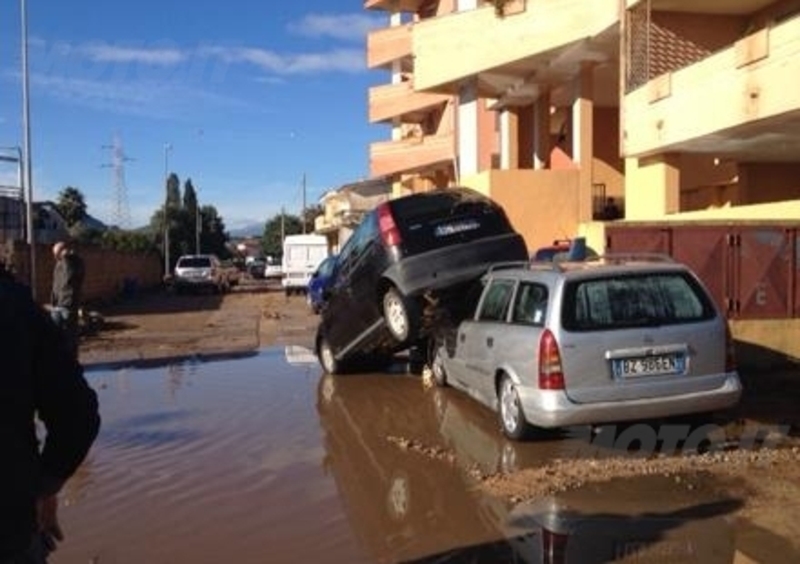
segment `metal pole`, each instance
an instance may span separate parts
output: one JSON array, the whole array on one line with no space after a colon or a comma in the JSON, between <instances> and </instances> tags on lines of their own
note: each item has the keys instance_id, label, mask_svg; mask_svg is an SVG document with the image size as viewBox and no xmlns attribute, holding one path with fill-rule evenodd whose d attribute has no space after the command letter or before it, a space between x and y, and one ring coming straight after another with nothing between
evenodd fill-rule
<instances>
[{"instance_id":1,"label":"metal pole","mask_svg":"<svg viewBox=\"0 0 800 564\"><path fill-rule=\"evenodd\" d=\"M196 237L195 254L200 254L200 238L202 227L201 221L201 217L199 205L199 202L196 198L196 212L195 217Z\"/></svg>"},{"instance_id":2,"label":"metal pole","mask_svg":"<svg viewBox=\"0 0 800 564\"><path fill-rule=\"evenodd\" d=\"M23 121L24 179L25 183L24 190L26 197L26 218L27 238L30 254L30 285L32 297L37 300L36 249L33 222L33 190L31 154L30 115L28 45L27 5L26 0L20 0L21 22L22 79Z\"/></svg>"},{"instance_id":3,"label":"metal pole","mask_svg":"<svg viewBox=\"0 0 800 564\"><path fill-rule=\"evenodd\" d=\"M169 152L172 148L171 144L165 142L164 147L164 179L165 183L164 228L164 273L167 277L170 273L170 256L169 223L169 216L168 212L169 206Z\"/></svg>"},{"instance_id":4,"label":"metal pole","mask_svg":"<svg viewBox=\"0 0 800 564\"><path fill-rule=\"evenodd\" d=\"M305 234L306 232L306 217L305 219L306 211L306 175L304 172L302 182L302 208L301 217L302 233Z\"/></svg>"}]
</instances>

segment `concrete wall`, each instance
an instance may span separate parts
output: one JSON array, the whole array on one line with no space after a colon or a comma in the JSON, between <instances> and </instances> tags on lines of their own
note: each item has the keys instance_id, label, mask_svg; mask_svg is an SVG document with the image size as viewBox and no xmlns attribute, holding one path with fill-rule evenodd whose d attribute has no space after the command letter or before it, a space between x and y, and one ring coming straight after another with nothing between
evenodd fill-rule
<instances>
[{"instance_id":1,"label":"concrete wall","mask_svg":"<svg viewBox=\"0 0 800 564\"><path fill-rule=\"evenodd\" d=\"M126 279L134 280L138 289L146 289L156 287L162 283L162 262L160 256L154 253L146 255L124 253L92 247L77 250L85 262L86 272L84 284L84 302L88 303L108 300L118 296L122 293ZM49 245L36 245L36 275L37 281L36 298L41 303L49 303L52 284L52 276L54 261ZM30 253L27 244L17 243L13 248L12 262L19 281L27 282L29 278Z\"/></svg>"}]
</instances>

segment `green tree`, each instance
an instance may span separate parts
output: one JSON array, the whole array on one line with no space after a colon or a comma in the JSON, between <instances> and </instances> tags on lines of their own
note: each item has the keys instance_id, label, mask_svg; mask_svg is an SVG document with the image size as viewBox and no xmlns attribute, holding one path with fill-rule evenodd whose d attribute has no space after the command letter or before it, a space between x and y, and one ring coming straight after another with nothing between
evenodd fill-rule
<instances>
[{"instance_id":1,"label":"green tree","mask_svg":"<svg viewBox=\"0 0 800 564\"><path fill-rule=\"evenodd\" d=\"M205 205L200 208L201 224L201 242L202 252L216 254L219 258L224 259L229 258L231 253L227 246L229 237L226 231L223 219L218 213L217 209L212 205Z\"/></svg>"},{"instance_id":2,"label":"green tree","mask_svg":"<svg viewBox=\"0 0 800 564\"><path fill-rule=\"evenodd\" d=\"M68 228L71 228L82 221L86 217L87 211L87 207L84 196L81 191L77 188L69 186L60 192L56 203L56 207L66 223Z\"/></svg>"},{"instance_id":3,"label":"green tree","mask_svg":"<svg viewBox=\"0 0 800 564\"><path fill-rule=\"evenodd\" d=\"M166 184L166 205L173 210L181 208L180 180L176 173L171 173L168 178Z\"/></svg>"},{"instance_id":4,"label":"green tree","mask_svg":"<svg viewBox=\"0 0 800 564\"><path fill-rule=\"evenodd\" d=\"M262 248L265 255L282 256L283 242L282 237L285 235L298 234L302 232L302 225L299 217L288 214L276 214L265 223L262 239Z\"/></svg>"},{"instance_id":5,"label":"green tree","mask_svg":"<svg viewBox=\"0 0 800 564\"><path fill-rule=\"evenodd\" d=\"M190 178L189 178L184 182L183 199L183 208L189 212L193 216L196 212L198 203L196 191Z\"/></svg>"}]
</instances>

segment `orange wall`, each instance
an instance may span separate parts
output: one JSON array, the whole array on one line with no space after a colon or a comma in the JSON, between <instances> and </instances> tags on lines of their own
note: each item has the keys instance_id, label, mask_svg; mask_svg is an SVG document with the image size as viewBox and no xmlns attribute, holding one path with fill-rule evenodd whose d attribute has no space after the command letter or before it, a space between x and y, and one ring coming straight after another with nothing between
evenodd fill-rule
<instances>
[{"instance_id":1,"label":"orange wall","mask_svg":"<svg viewBox=\"0 0 800 564\"><path fill-rule=\"evenodd\" d=\"M800 191L800 163L740 163L739 170L741 205L773 202L796 199Z\"/></svg>"},{"instance_id":2,"label":"orange wall","mask_svg":"<svg viewBox=\"0 0 800 564\"><path fill-rule=\"evenodd\" d=\"M551 243L556 238L575 237L578 229L578 210L579 174L577 170L494 170L464 180L464 184L487 194L504 208L514 228L522 234L530 251Z\"/></svg>"}]
</instances>

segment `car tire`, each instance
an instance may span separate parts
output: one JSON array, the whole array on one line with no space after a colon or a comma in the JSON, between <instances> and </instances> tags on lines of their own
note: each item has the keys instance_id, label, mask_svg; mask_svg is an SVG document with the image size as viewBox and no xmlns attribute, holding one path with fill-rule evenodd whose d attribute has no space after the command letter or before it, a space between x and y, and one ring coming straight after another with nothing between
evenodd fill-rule
<instances>
[{"instance_id":1,"label":"car tire","mask_svg":"<svg viewBox=\"0 0 800 564\"><path fill-rule=\"evenodd\" d=\"M512 379L505 374L501 379L498 390L498 415L502 431L509 438L513 440L521 440L527 437L531 433L531 428L529 424L525 419L516 386Z\"/></svg>"},{"instance_id":2,"label":"car tire","mask_svg":"<svg viewBox=\"0 0 800 564\"><path fill-rule=\"evenodd\" d=\"M336 359L329 342L325 336L320 337L317 349L318 358L321 366L323 368L324 372L332 375L341 374L343 367L342 363Z\"/></svg>"},{"instance_id":3,"label":"car tire","mask_svg":"<svg viewBox=\"0 0 800 564\"><path fill-rule=\"evenodd\" d=\"M437 343L433 345L433 349L430 362L430 366L434 383L439 387L444 387L448 386L447 379L447 374L444 365L444 356L446 352L444 343Z\"/></svg>"},{"instance_id":4,"label":"car tire","mask_svg":"<svg viewBox=\"0 0 800 564\"><path fill-rule=\"evenodd\" d=\"M411 301L403 296L396 288L390 287L383 296L383 314L386 325L393 339L400 343L404 343L410 340L414 334L416 325L415 312Z\"/></svg>"}]
</instances>

